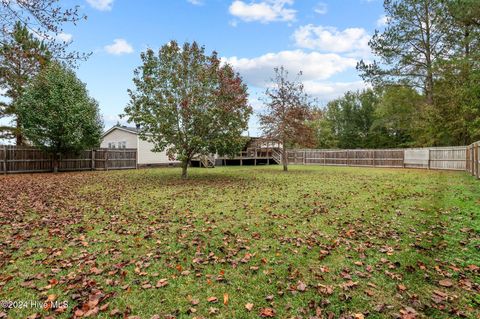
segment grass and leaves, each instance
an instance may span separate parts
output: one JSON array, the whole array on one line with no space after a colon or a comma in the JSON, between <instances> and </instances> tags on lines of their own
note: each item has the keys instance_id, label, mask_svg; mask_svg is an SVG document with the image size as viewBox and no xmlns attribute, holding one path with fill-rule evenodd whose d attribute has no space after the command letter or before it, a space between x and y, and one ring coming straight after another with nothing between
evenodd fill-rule
<instances>
[{"instance_id":1,"label":"grass and leaves","mask_svg":"<svg viewBox=\"0 0 480 319\"><path fill-rule=\"evenodd\" d=\"M416 170L293 166L287 174L275 166L191 169L190 180L178 180L179 170L170 168L123 171L0 176L0 296L4 309L0 309L0 318L83 317L111 318L457 318L478 318L480 305L480 183L465 173Z\"/></svg>"}]
</instances>

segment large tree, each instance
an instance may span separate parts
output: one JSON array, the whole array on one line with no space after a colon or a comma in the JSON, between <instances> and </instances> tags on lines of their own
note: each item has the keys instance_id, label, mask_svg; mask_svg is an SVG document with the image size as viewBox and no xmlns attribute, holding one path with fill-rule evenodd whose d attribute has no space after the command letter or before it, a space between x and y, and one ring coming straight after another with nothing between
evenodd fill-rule
<instances>
[{"instance_id":1,"label":"large tree","mask_svg":"<svg viewBox=\"0 0 480 319\"><path fill-rule=\"evenodd\" d=\"M419 139L418 132L422 126L421 122L423 119L418 117L424 112L422 111L424 97L415 90L407 86L397 85L391 85L379 89L377 93L377 102L375 108L374 121L372 124L370 133L373 137L375 147L407 147L418 146L422 144Z\"/></svg>"},{"instance_id":2,"label":"large tree","mask_svg":"<svg viewBox=\"0 0 480 319\"><path fill-rule=\"evenodd\" d=\"M447 31L447 41L452 44L448 57L439 62L436 69L439 74L434 83L437 89L434 108L429 109L429 115L430 124L424 137L438 145L464 145L477 141L480 137L480 81L480 1L474 0L449 0L447 15L449 19L449 27Z\"/></svg>"},{"instance_id":3,"label":"large tree","mask_svg":"<svg viewBox=\"0 0 480 319\"><path fill-rule=\"evenodd\" d=\"M85 54L66 50L71 42L60 39L65 24L76 24L87 17L79 12L80 6L69 7L65 7L61 0L0 0L0 43L5 43L13 36L13 27L18 21L26 26L31 33L35 34L35 36L44 40L49 50L57 60L61 60L73 64L79 59L85 59L89 54Z\"/></svg>"},{"instance_id":4,"label":"large tree","mask_svg":"<svg viewBox=\"0 0 480 319\"><path fill-rule=\"evenodd\" d=\"M448 17L449 27L446 31L447 33L447 42L452 43L453 50L449 51L456 57L462 57L467 59L472 58L478 62L480 41L480 1L476 0L450 0L446 2L447 4L447 9L446 16Z\"/></svg>"},{"instance_id":5,"label":"large tree","mask_svg":"<svg viewBox=\"0 0 480 319\"><path fill-rule=\"evenodd\" d=\"M13 122L14 126L6 125L0 126L0 138L14 138L17 145L22 145L24 140L21 130L21 120L17 113L16 107L18 99L22 96L24 90L29 81L38 73L40 69L48 63L50 59L50 54L44 42L35 37L29 31L26 26L17 21L13 29L12 38L0 44L0 81L1 95L5 98L0 103L0 118L8 118Z\"/></svg>"},{"instance_id":6,"label":"large tree","mask_svg":"<svg viewBox=\"0 0 480 319\"><path fill-rule=\"evenodd\" d=\"M31 82L18 102L18 113L21 118L22 129L28 142L53 155L54 159L54 170L57 171L59 156L70 152L75 152L99 146L103 127L103 123L99 111L98 102L89 96L85 84L78 79L73 71L53 61L49 66L41 70L37 77Z\"/></svg>"},{"instance_id":7,"label":"large tree","mask_svg":"<svg viewBox=\"0 0 480 319\"><path fill-rule=\"evenodd\" d=\"M368 44L378 59L369 65L362 60L357 66L361 73L362 77L377 86L388 84L406 84L424 91L427 103L431 105L434 99L435 65L437 61L446 57L452 45L446 38L449 27L446 1L440 0L384 0L385 13L388 18L386 28L382 31L376 30L374 35Z\"/></svg>"},{"instance_id":8,"label":"large tree","mask_svg":"<svg viewBox=\"0 0 480 319\"><path fill-rule=\"evenodd\" d=\"M194 156L212 154L233 155L240 151L244 143L241 135L247 128L252 110L248 103L247 89L240 76L227 64L221 64L215 51L210 55L205 55L205 48L194 42L179 46L174 40L160 48L157 55L150 49L141 54L143 64L134 71L134 80L135 89L129 91L131 101L124 111L129 121L139 126L141 138L153 143L155 151L167 150L168 155L181 161L182 165L182 178L187 178L187 167Z\"/></svg>"},{"instance_id":9,"label":"large tree","mask_svg":"<svg viewBox=\"0 0 480 319\"><path fill-rule=\"evenodd\" d=\"M378 101L378 97L373 90L365 90L360 92L347 92L341 97L331 101L327 105L324 118L318 123L317 138L318 147L362 148L376 147L374 136L371 131L371 128L375 119L375 109Z\"/></svg>"},{"instance_id":10,"label":"large tree","mask_svg":"<svg viewBox=\"0 0 480 319\"><path fill-rule=\"evenodd\" d=\"M283 171L288 171L287 147L295 145L306 146L312 146L314 142L314 135L312 127L309 122L313 114L312 111L311 99L305 92L303 83L298 79L290 79L288 71L282 66L274 69L275 74L272 80L273 86L267 89L265 93L266 98L265 103L266 109L264 113L259 115L261 128L266 137L279 140L282 144L283 149L282 154Z\"/></svg>"}]
</instances>

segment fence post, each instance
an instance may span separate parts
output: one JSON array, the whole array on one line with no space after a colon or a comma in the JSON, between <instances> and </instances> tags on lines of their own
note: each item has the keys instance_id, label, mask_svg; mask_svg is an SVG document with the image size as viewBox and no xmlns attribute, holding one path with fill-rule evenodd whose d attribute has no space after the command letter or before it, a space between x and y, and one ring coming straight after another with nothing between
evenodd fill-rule
<instances>
[{"instance_id":1,"label":"fence post","mask_svg":"<svg viewBox=\"0 0 480 319\"><path fill-rule=\"evenodd\" d=\"M303 158L303 165L306 165L306 151L304 151Z\"/></svg>"},{"instance_id":2,"label":"fence post","mask_svg":"<svg viewBox=\"0 0 480 319\"><path fill-rule=\"evenodd\" d=\"M465 158L466 164L466 172L469 173L470 171L470 149L469 145L467 146L466 147Z\"/></svg>"},{"instance_id":3,"label":"fence post","mask_svg":"<svg viewBox=\"0 0 480 319\"><path fill-rule=\"evenodd\" d=\"M93 148L91 151L91 169L92 171L95 170L95 151Z\"/></svg>"},{"instance_id":4,"label":"fence post","mask_svg":"<svg viewBox=\"0 0 480 319\"><path fill-rule=\"evenodd\" d=\"M468 145L467 148L467 155L466 153L467 159L466 159L467 161L468 169L467 171L470 175L472 170L471 151L471 145Z\"/></svg>"},{"instance_id":5,"label":"fence post","mask_svg":"<svg viewBox=\"0 0 480 319\"><path fill-rule=\"evenodd\" d=\"M474 144L472 144L469 146L470 150L470 174L473 176L475 176L475 163L474 148Z\"/></svg>"},{"instance_id":6,"label":"fence post","mask_svg":"<svg viewBox=\"0 0 480 319\"><path fill-rule=\"evenodd\" d=\"M4 154L2 163L3 167L3 170L4 174L7 174L7 147L5 144L3 147Z\"/></svg>"},{"instance_id":7,"label":"fence post","mask_svg":"<svg viewBox=\"0 0 480 319\"><path fill-rule=\"evenodd\" d=\"M109 150L107 150L109 149L105 150L104 160L105 170L109 171L108 170L108 154Z\"/></svg>"},{"instance_id":8,"label":"fence post","mask_svg":"<svg viewBox=\"0 0 480 319\"><path fill-rule=\"evenodd\" d=\"M472 148L470 144L468 147L468 160L469 166L468 173L471 175L473 171L473 167L472 152Z\"/></svg>"},{"instance_id":9,"label":"fence post","mask_svg":"<svg viewBox=\"0 0 480 319\"><path fill-rule=\"evenodd\" d=\"M475 165L475 174L476 178L480 178L479 171L479 145L477 142L475 145L474 143Z\"/></svg>"},{"instance_id":10,"label":"fence post","mask_svg":"<svg viewBox=\"0 0 480 319\"><path fill-rule=\"evenodd\" d=\"M475 176L475 148L473 143L471 146L470 144L471 152L471 172L470 172L472 176Z\"/></svg>"},{"instance_id":11,"label":"fence post","mask_svg":"<svg viewBox=\"0 0 480 319\"><path fill-rule=\"evenodd\" d=\"M428 167L429 171L431 169L431 165L430 160L431 156L430 152L431 154L431 150L429 147L428 152Z\"/></svg>"}]
</instances>

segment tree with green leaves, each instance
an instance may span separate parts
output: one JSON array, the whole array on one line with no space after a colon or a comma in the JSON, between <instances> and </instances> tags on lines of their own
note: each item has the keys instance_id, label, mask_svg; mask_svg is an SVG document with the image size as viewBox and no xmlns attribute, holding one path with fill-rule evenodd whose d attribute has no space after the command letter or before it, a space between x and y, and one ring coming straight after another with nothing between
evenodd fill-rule
<instances>
[{"instance_id":1,"label":"tree with green leaves","mask_svg":"<svg viewBox=\"0 0 480 319\"><path fill-rule=\"evenodd\" d=\"M236 155L244 145L241 135L248 127L248 121L253 109L248 104L247 88L238 74L227 64L221 64L216 52L206 56L205 48L194 42L179 46L174 40L160 48L157 55L153 50L149 49L141 54L143 64L134 71L134 81L135 89L129 90L130 102L126 108L124 116L128 116L128 121L133 122L140 127L140 137L154 144L154 151L160 152L166 150L169 157L182 161L182 178L187 178L187 167L195 156L212 154L227 155Z\"/></svg>"},{"instance_id":2,"label":"tree with green leaves","mask_svg":"<svg viewBox=\"0 0 480 319\"><path fill-rule=\"evenodd\" d=\"M480 137L480 63L480 2L475 0L451 0L447 2L449 27L447 31L447 41L452 44L448 57L438 62L436 66L437 76L434 83L437 88L434 108L429 108L425 133L422 137L435 145L465 145L477 141Z\"/></svg>"},{"instance_id":3,"label":"tree with green leaves","mask_svg":"<svg viewBox=\"0 0 480 319\"><path fill-rule=\"evenodd\" d=\"M422 108L424 97L415 90L408 86L396 85L391 85L379 89L377 93L378 97L375 109L374 120L370 130L374 140L375 147L407 147L418 146L418 131L421 124L419 120L419 116L422 112Z\"/></svg>"},{"instance_id":4,"label":"tree with green leaves","mask_svg":"<svg viewBox=\"0 0 480 319\"><path fill-rule=\"evenodd\" d=\"M267 89L265 93L266 98L265 103L266 108L264 113L259 115L261 129L266 137L278 140L282 143L282 162L284 171L288 171L287 147L294 146L310 146L313 144L314 136L312 127L310 123L313 114L312 110L311 99L305 91L303 83L298 79L290 79L288 71L282 66L274 69L275 75L271 81L273 86Z\"/></svg>"},{"instance_id":5,"label":"tree with green leaves","mask_svg":"<svg viewBox=\"0 0 480 319\"><path fill-rule=\"evenodd\" d=\"M0 126L0 138L14 138L17 145L22 145L24 141L21 129L21 118L19 117L16 109L18 100L22 95L28 83L51 59L51 55L44 42L33 36L26 26L17 21L14 27L12 34L12 38L0 45L0 86L4 99L0 103L0 118L10 118L14 124L13 126L8 125Z\"/></svg>"},{"instance_id":6,"label":"tree with green leaves","mask_svg":"<svg viewBox=\"0 0 480 319\"><path fill-rule=\"evenodd\" d=\"M404 84L424 91L427 103L432 105L434 100L434 93L435 65L438 60L445 58L453 45L446 38L449 27L446 2L442 0L384 0L385 13L388 18L386 28L382 31L376 30L374 35L369 42L369 46L378 59L371 64L367 64L363 60L358 63L357 68L360 72L363 79L373 83L376 87L390 84Z\"/></svg>"},{"instance_id":7,"label":"tree with green leaves","mask_svg":"<svg viewBox=\"0 0 480 319\"><path fill-rule=\"evenodd\" d=\"M474 66L468 61L464 59L453 59L443 64L441 77L435 80L435 84L438 89L436 94L434 107L427 108L428 113L423 117L425 118L423 140L430 145L467 145L480 140L480 68Z\"/></svg>"},{"instance_id":8,"label":"tree with green leaves","mask_svg":"<svg viewBox=\"0 0 480 319\"><path fill-rule=\"evenodd\" d=\"M365 90L360 92L347 92L341 97L329 102L326 107L324 119L317 124L321 126L317 132L322 135L317 136L318 147L360 148L376 147L371 131L371 127L374 121L374 117L377 100L377 96L373 90Z\"/></svg>"},{"instance_id":9,"label":"tree with green leaves","mask_svg":"<svg viewBox=\"0 0 480 319\"><path fill-rule=\"evenodd\" d=\"M478 58L480 54L478 51L480 44L480 2L477 0L450 0L446 2L447 4L447 16L449 19L450 28L447 29L447 41L454 44L452 46L454 50L451 52L454 56L466 58L474 57Z\"/></svg>"},{"instance_id":10,"label":"tree with green leaves","mask_svg":"<svg viewBox=\"0 0 480 319\"><path fill-rule=\"evenodd\" d=\"M63 154L98 147L102 135L103 123L99 111L98 102L89 96L85 84L78 79L73 71L58 63L52 62L37 75L28 86L18 102L17 110L20 117L24 134L29 143L53 155L54 161L54 171L58 170L58 158Z\"/></svg>"}]
</instances>

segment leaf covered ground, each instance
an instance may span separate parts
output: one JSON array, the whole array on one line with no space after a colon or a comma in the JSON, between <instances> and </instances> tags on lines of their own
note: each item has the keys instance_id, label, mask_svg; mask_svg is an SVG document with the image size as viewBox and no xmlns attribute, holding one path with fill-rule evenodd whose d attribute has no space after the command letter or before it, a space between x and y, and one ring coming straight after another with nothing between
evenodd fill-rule
<instances>
[{"instance_id":1,"label":"leaf covered ground","mask_svg":"<svg viewBox=\"0 0 480 319\"><path fill-rule=\"evenodd\" d=\"M464 173L412 170L292 166L288 173L283 173L278 166L191 169L189 181L178 179L180 171L172 168L124 171L0 176L0 301L0 318L76 318L87 317L110 318L464 318L480 318L480 182Z\"/></svg>"}]
</instances>

